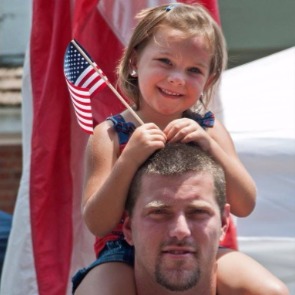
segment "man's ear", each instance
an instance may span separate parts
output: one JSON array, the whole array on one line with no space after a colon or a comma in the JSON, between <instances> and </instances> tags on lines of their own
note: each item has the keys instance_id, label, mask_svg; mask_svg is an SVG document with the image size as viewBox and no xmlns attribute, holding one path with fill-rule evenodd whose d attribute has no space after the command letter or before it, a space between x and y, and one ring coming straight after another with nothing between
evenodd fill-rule
<instances>
[{"instance_id":1,"label":"man's ear","mask_svg":"<svg viewBox=\"0 0 295 295\"><path fill-rule=\"evenodd\" d=\"M128 216L127 216L124 221L123 226L123 231L125 239L128 243L129 244L132 246L133 244L132 235L131 218Z\"/></svg>"},{"instance_id":2,"label":"man's ear","mask_svg":"<svg viewBox=\"0 0 295 295\"><path fill-rule=\"evenodd\" d=\"M220 241L224 239L226 233L229 226L230 214L230 206L229 204L225 204L223 215L224 216L221 216L222 225L221 232Z\"/></svg>"}]
</instances>

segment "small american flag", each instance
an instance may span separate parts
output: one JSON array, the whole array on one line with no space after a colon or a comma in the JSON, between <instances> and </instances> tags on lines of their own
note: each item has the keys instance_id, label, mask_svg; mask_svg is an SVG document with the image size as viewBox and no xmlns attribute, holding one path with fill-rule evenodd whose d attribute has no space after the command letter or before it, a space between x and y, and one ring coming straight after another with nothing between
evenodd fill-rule
<instances>
[{"instance_id":1,"label":"small american flag","mask_svg":"<svg viewBox=\"0 0 295 295\"><path fill-rule=\"evenodd\" d=\"M96 90L101 89L106 85L107 78L103 75L103 73L92 60L88 54L77 41L71 41L66 50L64 60L64 73L77 119L79 126L86 132L92 134L93 132L93 119L91 103L91 96ZM74 44L77 44L87 57L91 60L92 64L90 64L87 60L79 51ZM99 75L98 71L104 76L105 80ZM94 65L97 69L97 72L94 67Z\"/></svg>"}]
</instances>

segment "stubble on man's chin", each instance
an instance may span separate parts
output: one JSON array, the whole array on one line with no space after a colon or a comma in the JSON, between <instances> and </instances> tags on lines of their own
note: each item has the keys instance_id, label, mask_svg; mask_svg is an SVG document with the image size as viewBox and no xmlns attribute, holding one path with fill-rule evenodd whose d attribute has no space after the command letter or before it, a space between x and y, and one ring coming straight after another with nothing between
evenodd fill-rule
<instances>
[{"instance_id":1,"label":"stubble on man's chin","mask_svg":"<svg viewBox=\"0 0 295 295\"><path fill-rule=\"evenodd\" d=\"M163 269L162 265L159 259L157 265L156 263L155 276L156 282L165 288L171 291L185 291L190 289L196 286L200 279L201 273L200 269L197 265L196 268L192 270L184 270L182 262L177 263L174 270L167 270Z\"/></svg>"}]
</instances>

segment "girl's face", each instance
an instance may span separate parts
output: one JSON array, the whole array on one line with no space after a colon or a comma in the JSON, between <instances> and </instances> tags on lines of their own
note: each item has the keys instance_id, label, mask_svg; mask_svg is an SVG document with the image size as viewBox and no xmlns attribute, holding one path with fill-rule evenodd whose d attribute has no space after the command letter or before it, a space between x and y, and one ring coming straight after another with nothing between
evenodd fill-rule
<instances>
[{"instance_id":1,"label":"girl's face","mask_svg":"<svg viewBox=\"0 0 295 295\"><path fill-rule=\"evenodd\" d=\"M138 81L141 94L140 107L140 111L149 110L162 115L180 117L184 111L192 107L197 101L201 95L205 87L209 77L209 70L211 59L211 55L205 38L200 36L189 38L185 38L182 32L164 25L156 33L143 50L140 51L135 55L132 63L138 74Z\"/></svg>"}]
</instances>

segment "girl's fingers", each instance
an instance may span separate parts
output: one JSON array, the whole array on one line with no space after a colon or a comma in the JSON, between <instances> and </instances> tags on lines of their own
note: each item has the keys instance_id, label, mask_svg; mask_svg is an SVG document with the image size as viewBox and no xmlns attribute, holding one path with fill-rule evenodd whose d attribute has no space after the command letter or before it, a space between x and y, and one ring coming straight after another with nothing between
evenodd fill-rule
<instances>
[{"instance_id":1,"label":"girl's fingers","mask_svg":"<svg viewBox=\"0 0 295 295\"><path fill-rule=\"evenodd\" d=\"M132 137L137 138L137 140L143 141L154 140L158 140L165 141L167 140L166 137L165 133L160 129L153 123L147 123L137 128L132 136Z\"/></svg>"},{"instance_id":2,"label":"girl's fingers","mask_svg":"<svg viewBox=\"0 0 295 295\"><path fill-rule=\"evenodd\" d=\"M167 137L167 141L172 142L182 141L182 139L186 137L189 134L199 131L201 127L194 121L189 119L179 119L181 120L176 120L172 122L168 125L167 126L164 131Z\"/></svg>"}]
</instances>

